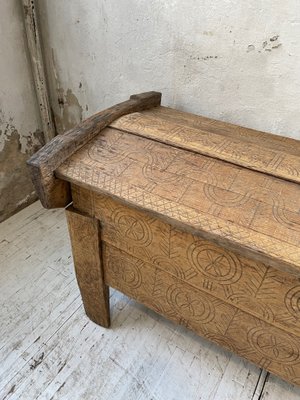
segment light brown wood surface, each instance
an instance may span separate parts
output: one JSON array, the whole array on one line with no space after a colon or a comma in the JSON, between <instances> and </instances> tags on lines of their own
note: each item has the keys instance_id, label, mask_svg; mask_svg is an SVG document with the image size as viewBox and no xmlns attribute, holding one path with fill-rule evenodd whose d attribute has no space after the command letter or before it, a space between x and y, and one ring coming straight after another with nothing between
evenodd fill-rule
<instances>
[{"instance_id":1,"label":"light brown wood surface","mask_svg":"<svg viewBox=\"0 0 300 400\"><path fill-rule=\"evenodd\" d=\"M294 276L261 263L257 262L216 245L198 236L183 232L175 227L149 215L145 212L133 209L118 202L107 196L98 194L94 195L81 188L73 187L74 206L78 209L95 216L101 223L101 236L103 241L146 263L150 264L207 293L250 314L289 332L300 336L300 308L298 304L300 297L300 287L299 280Z\"/></svg>"},{"instance_id":2,"label":"light brown wood surface","mask_svg":"<svg viewBox=\"0 0 300 400\"><path fill-rule=\"evenodd\" d=\"M87 188L92 191L106 193L119 199L130 205L146 210L162 218L180 228L201 235L207 239L259 261L290 272L299 275L300 269L300 185L244 168L219 160L170 146L151 140L114 129L107 128L59 167L56 173L60 178Z\"/></svg>"},{"instance_id":3,"label":"light brown wood surface","mask_svg":"<svg viewBox=\"0 0 300 400\"><path fill-rule=\"evenodd\" d=\"M83 302L87 316L96 323L105 327L110 327L109 300L109 287L104 283L103 272L103 267L101 245L101 239L99 225L99 221L90 217L80 213L70 206L66 211L68 225L72 248L75 271Z\"/></svg>"},{"instance_id":4,"label":"light brown wood surface","mask_svg":"<svg viewBox=\"0 0 300 400\"><path fill-rule=\"evenodd\" d=\"M299 280L292 275L243 257L196 236L183 232L144 212L127 207L107 196L97 194L91 197L88 191L73 186L73 197L75 207L97 217L101 222L101 236L104 243L103 261L106 284L115 288L146 305L155 311L238 354L293 383L300 384L300 310L299 306L300 292Z\"/></svg>"},{"instance_id":5,"label":"light brown wood surface","mask_svg":"<svg viewBox=\"0 0 300 400\"><path fill-rule=\"evenodd\" d=\"M156 140L184 149L190 150L194 152L223 160L251 169L262 172L295 182L300 184L300 158L289 151L286 152L281 144L274 140L266 140L264 134L262 138L263 147L260 143L244 139L245 137L234 132L226 136L206 129L192 127L188 125L178 124L176 120L170 120L153 115L147 115L140 113L134 113L123 116L110 125L119 129ZM257 135L257 140L259 139L259 135Z\"/></svg>"},{"instance_id":6,"label":"light brown wood surface","mask_svg":"<svg viewBox=\"0 0 300 400\"><path fill-rule=\"evenodd\" d=\"M146 263L112 246L105 246L105 279L109 285L134 298L164 316L191 329L202 336L244 357L262 367L296 384L300 384L300 346L299 337L266 323L260 319L254 317L238 308L221 301L213 296L198 289L167 273L162 269Z\"/></svg>"},{"instance_id":7,"label":"light brown wood surface","mask_svg":"<svg viewBox=\"0 0 300 400\"><path fill-rule=\"evenodd\" d=\"M189 127L198 129L202 131L208 132L239 140L245 144L250 143L258 144L267 149L272 149L297 156L300 154L300 141L286 136L282 136L251 129L230 123L185 112L162 106L159 106L143 111L142 115L147 115L181 125L185 127Z\"/></svg>"}]
</instances>

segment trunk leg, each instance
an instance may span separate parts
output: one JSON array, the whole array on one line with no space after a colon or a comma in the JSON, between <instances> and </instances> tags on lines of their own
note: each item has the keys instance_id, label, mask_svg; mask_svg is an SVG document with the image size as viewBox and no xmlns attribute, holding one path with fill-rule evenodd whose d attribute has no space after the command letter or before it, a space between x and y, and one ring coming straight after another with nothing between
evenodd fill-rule
<instances>
[{"instance_id":1,"label":"trunk leg","mask_svg":"<svg viewBox=\"0 0 300 400\"><path fill-rule=\"evenodd\" d=\"M99 221L86 215L82 214L71 206L66 209L66 213L68 225L72 248L73 257L76 275L86 314L92 321L104 327L110 327L109 296L109 287L105 284L101 250L101 235Z\"/></svg>"}]
</instances>

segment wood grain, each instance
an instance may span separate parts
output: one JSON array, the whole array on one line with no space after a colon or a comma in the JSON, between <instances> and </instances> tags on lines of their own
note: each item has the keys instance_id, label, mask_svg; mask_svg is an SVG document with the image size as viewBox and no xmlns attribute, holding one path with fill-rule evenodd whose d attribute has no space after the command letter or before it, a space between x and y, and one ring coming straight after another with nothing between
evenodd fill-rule
<instances>
[{"instance_id":1,"label":"wood grain","mask_svg":"<svg viewBox=\"0 0 300 400\"><path fill-rule=\"evenodd\" d=\"M75 269L77 280L80 290L85 310L88 317L94 322L105 327L110 327L109 298L109 291L108 286L104 283L103 274L103 268L100 237L100 229L98 220L94 219L82 214L70 207L67 208L66 213L72 248Z\"/></svg>"},{"instance_id":2,"label":"wood grain","mask_svg":"<svg viewBox=\"0 0 300 400\"><path fill-rule=\"evenodd\" d=\"M210 294L204 293L200 290L170 275L160 268L144 262L112 246L104 245L105 275L106 282L111 286L136 299L166 317L193 330L198 334L211 340L295 384L300 384L300 350L299 337L286 332L248 314L238 308L221 301Z\"/></svg>"},{"instance_id":3,"label":"wood grain","mask_svg":"<svg viewBox=\"0 0 300 400\"><path fill-rule=\"evenodd\" d=\"M75 189L73 197L75 207L91 214L101 221L102 227L102 240L111 245L142 261L157 267L196 288L213 296L287 332L300 336L300 309L298 303L300 299L300 289L299 280L294 276L261 263L252 260L216 245L198 236L183 232L157 218L150 216L146 213L123 205L107 196L99 195L93 197L92 204L81 190L79 194Z\"/></svg>"},{"instance_id":4,"label":"wood grain","mask_svg":"<svg viewBox=\"0 0 300 400\"><path fill-rule=\"evenodd\" d=\"M107 128L96 138L92 140L64 163L56 171L57 176L95 192L105 193L137 208L142 208L179 228L201 236L231 250L242 253L249 258L290 272L299 276L300 270L300 217L298 211L300 207L300 186L271 176L246 169L201 155L182 150L144 138Z\"/></svg>"},{"instance_id":5,"label":"wood grain","mask_svg":"<svg viewBox=\"0 0 300 400\"><path fill-rule=\"evenodd\" d=\"M161 94L157 92L149 92L131 96L129 100L111 107L92 116L84 121L75 128L62 135L57 136L31 157L27 162L36 191L42 203L45 208L54 208L67 206L71 201L69 186L67 182L57 179L54 174L55 169L70 156L94 137L104 128L110 124L115 119L125 114L132 112L139 111L159 105L161 100Z\"/></svg>"},{"instance_id":6,"label":"wood grain","mask_svg":"<svg viewBox=\"0 0 300 400\"><path fill-rule=\"evenodd\" d=\"M210 131L183 125L175 122L140 113L135 113L121 117L110 126L138 135L156 140L174 146L229 162L241 166L285 179L293 182L300 183L300 159L298 155L285 153L279 143L275 146L276 141L273 140L265 141L273 145L262 146L252 141L245 141L240 139L239 135L232 134L226 136L210 132Z\"/></svg>"},{"instance_id":7,"label":"wood grain","mask_svg":"<svg viewBox=\"0 0 300 400\"><path fill-rule=\"evenodd\" d=\"M272 149L297 156L300 154L300 141L286 136L277 135L248 128L222 121L173 109L168 107L160 106L142 112L143 115L149 116L188 127L199 129L199 130L208 132L239 140L246 145L249 143L259 144L265 148Z\"/></svg>"},{"instance_id":8,"label":"wood grain","mask_svg":"<svg viewBox=\"0 0 300 400\"><path fill-rule=\"evenodd\" d=\"M136 299L162 315L193 330L197 333L244 357L262 367L295 384L300 384L300 311L299 307L300 295L299 279L288 273L254 261L208 241L197 235L192 235L181 230L146 212L125 205L106 195L97 194L73 185L74 206L94 216L101 221L103 246L104 250L103 256L105 283Z\"/></svg>"}]
</instances>

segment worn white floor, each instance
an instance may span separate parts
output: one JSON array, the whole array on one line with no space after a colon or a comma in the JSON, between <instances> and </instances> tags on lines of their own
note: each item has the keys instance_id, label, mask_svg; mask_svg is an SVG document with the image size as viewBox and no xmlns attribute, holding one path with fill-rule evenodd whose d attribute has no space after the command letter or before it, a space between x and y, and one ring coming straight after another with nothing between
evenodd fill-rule
<instances>
[{"instance_id":1,"label":"worn white floor","mask_svg":"<svg viewBox=\"0 0 300 400\"><path fill-rule=\"evenodd\" d=\"M289 400L300 399L300 390L265 372L245 361L196 336L184 328L177 326L115 291L111 291L112 329L104 329L89 321L84 313L74 275L70 248L63 210L44 210L37 202L0 225L0 300L1 304L0 327L0 399L33 399L136 400L212 400Z\"/></svg>"}]
</instances>

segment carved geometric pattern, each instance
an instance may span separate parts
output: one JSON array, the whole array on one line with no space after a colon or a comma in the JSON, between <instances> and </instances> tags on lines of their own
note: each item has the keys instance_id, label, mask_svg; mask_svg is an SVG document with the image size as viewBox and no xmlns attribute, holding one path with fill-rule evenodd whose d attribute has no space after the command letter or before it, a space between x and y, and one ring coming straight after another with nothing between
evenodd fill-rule
<instances>
[{"instance_id":1,"label":"carved geometric pattern","mask_svg":"<svg viewBox=\"0 0 300 400\"><path fill-rule=\"evenodd\" d=\"M102 236L104 241L178 278L212 295L226 303L231 304L267 322L300 335L300 313L297 308L299 296L299 287L298 280L292 275L253 261L206 240L177 229L157 218L151 217L146 212L132 209L106 196L92 193L87 194L87 190L73 186L73 198L75 206L83 211L96 216L102 223ZM129 236L123 233L127 231L122 219L115 218L116 215L127 215L129 228L133 221L137 221L151 233L146 236L152 240L143 246Z\"/></svg>"},{"instance_id":2,"label":"carved geometric pattern","mask_svg":"<svg viewBox=\"0 0 300 400\"><path fill-rule=\"evenodd\" d=\"M204 324L209 322L214 319L215 315L215 311L213 303L207 301L206 297L197 295L181 286L171 285L168 289L166 295L168 303L175 308L179 315L187 321L191 320L191 319Z\"/></svg>"},{"instance_id":3,"label":"carved geometric pattern","mask_svg":"<svg viewBox=\"0 0 300 400\"><path fill-rule=\"evenodd\" d=\"M285 304L288 311L295 319L299 320L300 318L300 285L297 285L289 290L286 294L285 299Z\"/></svg>"},{"instance_id":4,"label":"carved geometric pattern","mask_svg":"<svg viewBox=\"0 0 300 400\"><path fill-rule=\"evenodd\" d=\"M227 252L223 249L219 249L214 245L204 244L203 241L195 242L188 248L188 260L195 266L197 270L201 269L201 272L209 278L223 284L232 284L239 280L241 275L241 266L238 260L234 254Z\"/></svg>"},{"instance_id":5,"label":"carved geometric pattern","mask_svg":"<svg viewBox=\"0 0 300 400\"><path fill-rule=\"evenodd\" d=\"M246 248L254 258L295 272L300 270L300 238L298 234L300 229L300 187L295 184L225 163L219 160L211 159L199 154L195 154L144 138L111 129L107 129L63 163L56 172L59 177L87 186L96 191L109 194L133 205L170 219L174 225L180 223L210 239L218 239L225 246L237 250ZM117 147L106 145L106 139L110 134L118 135ZM93 149L97 149L98 161L92 160L89 155ZM117 156L118 162L107 161ZM207 161L211 167L207 173ZM193 166L189 174L189 165Z\"/></svg>"},{"instance_id":6,"label":"carved geometric pattern","mask_svg":"<svg viewBox=\"0 0 300 400\"><path fill-rule=\"evenodd\" d=\"M112 126L131 132L154 139L163 138L165 142L168 142L174 145L183 145L183 148L216 157L248 167L258 170L273 174L280 177L293 179L297 182L300 182L300 162L299 157L282 152L280 146L271 148L267 146L261 146L255 143L247 143L247 145L242 141L236 140L236 138L226 137L202 130L200 131L194 127L180 125L173 121L171 122L140 113L133 113L122 117L113 123Z\"/></svg>"},{"instance_id":7,"label":"carved geometric pattern","mask_svg":"<svg viewBox=\"0 0 300 400\"><path fill-rule=\"evenodd\" d=\"M299 358L299 344L290 338L287 342L287 334L272 333L272 329L263 327L256 327L249 330L248 335L248 340L250 344L254 349L263 354L266 359L271 361L280 362L287 364L294 364Z\"/></svg>"},{"instance_id":8,"label":"carved geometric pattern","mask_svg":"<svg viewBox=\"0 0 300 400\"><path fill-rule=\"evenodd\" d=\"M131 241L134 245L145 246L149 245L152 241L152 232L147 222L139 220L132 215L128 214L125 210L121 208L122 209L116 209L113 214L112 217L113 222L119 227L121 235L123 235Z\"/></svg>"},{"instance_id":9,"label":"carved geometric pattern","mask_svg":"<svg viewBox=\"0 0 300 400\"><path fill-rule=\"evenodd\" d=\"M111 256L107 261L107 270L116 275L122 282L122 284L131 289L136 289L140 287L142 283L142 276L140 270L143 264L140 260L131 260L131 262L125 262L124 260Z\"/></svg>"},{"instance_id":10,"label":"carved geometric pattern","mask_svg":"<svg viewBox=\"0 0 300 400\"><path fill-rule=\"evenodd\" d=\"M193 330L197 333L250 360L276 374L295 383L300 382L300 342L297 336L269 324L232 305L227 304L211 295L203 292L201 288L196 288L170 275L164 271L140 260L110 245L104 245L104 262L106 266L106 279L108 284L165 316ZM122 271L125 266L130 270L138 263L140 263L141 284L137 288L124 282ZM157 284L160 289L154 289Z\"/></svg>"}]
</instances>

